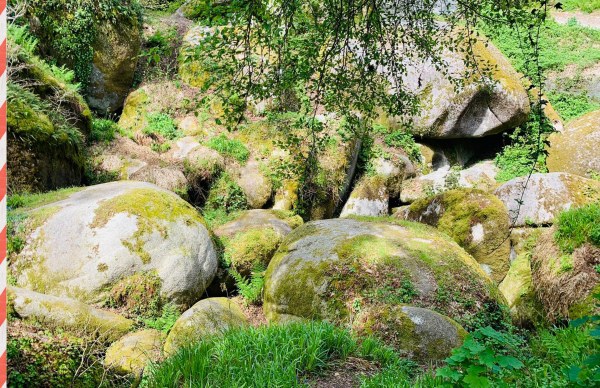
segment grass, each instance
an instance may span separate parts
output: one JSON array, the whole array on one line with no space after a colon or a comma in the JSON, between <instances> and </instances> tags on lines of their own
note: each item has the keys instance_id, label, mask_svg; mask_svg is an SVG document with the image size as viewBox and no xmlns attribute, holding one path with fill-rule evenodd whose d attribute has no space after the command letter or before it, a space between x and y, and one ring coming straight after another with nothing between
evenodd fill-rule
<instances>
[{"instance_id":1,"label":"grass","mask_svg":"<svg viewBox=\"0 0 600 388\"><path fill-rule=\"evenodd\" d=\"M558 218L557 223L557 230L554 237L556 242L562 251L566 253L571 253L579 247L587 243L600 247L600 201L577 209L569 210L561 213Z\"/></svg>"},{"instance_id":2,"label":"grass","mask_svg":"<svg viewBox=\"0 0 600 388\"><path fill-rule=\"evenodd\" d=\"M208 141L206 145L220 153L221 155L232 158L245 165L249 157L250 153L244 144L240 141L236 139L228 139L226 135L222 134L212 138Z\"/></svg>"},{"instance_id":3,"label":"grass","mask_svg":"<svg viewBox=\"0 0 600 388\"><path fill-rule=\"evenodd\" d=\"M600 0L563 0L559 2L561 2L563 6L563 10L568 11L580 10L585 12L590 13L597 10L600 10Z\"/></svg>"},{"instance_id":4,"label":"grass","mask_svg":"<svg viewBox=\"0 0 600 388\"><path fill-rule=\"evenodd\" d=\"M540 50L539 61L540 67L544 75L548 76L551 72L560 72L568 68L574 67L574 75L566 90L548 91L549 100L563 119L568 120L578 117L587 112L600 102L592 99L584 93L578 79L583 70L597 64L600 59L600 47L597 43L600 39L600 31L580 26L576 23L561 25L552 20L548 20L540 35L539 46ZM519 40L526 36L526 29L521 27L519 35L514 27L493 25L495 26L483 26L482 30L492 41L510 60L516 70L530 77L534 76L535 69L528 53L530 49L529 44ZM561 85L566 83L561 81Z\"/></svg>"},{"instance_id":5,"label":"grass","mask_svg":"<svg viewBox=\"0 0 600 388\"><path fill-rule=\"evenodd\" d=\"M173 119L168 114L160 113L152 113L147 116L148 124L143 130L144 134L150 135L157 134L169 140L174 140L179 138L183 135L178 129Z\"/></svg>"}]
</instances>

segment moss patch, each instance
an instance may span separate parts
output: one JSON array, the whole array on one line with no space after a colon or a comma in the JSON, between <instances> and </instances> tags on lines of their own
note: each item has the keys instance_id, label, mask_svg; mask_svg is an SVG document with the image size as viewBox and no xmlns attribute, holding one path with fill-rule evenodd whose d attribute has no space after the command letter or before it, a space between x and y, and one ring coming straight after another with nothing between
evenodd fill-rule
<instances>
[{"instance_id":1,"label":"moss patch","mask_svg":"<svg viewBox=\"0 0 600 388\"><path fill-rule=\"evenodd\" d=\"M248 231L236 234L231 240L227 241L224 253L225 260L237 271L244 276L248 276L257 265L262 265L266 268L278 247L282 238L276 231L269 227L264 228L252 229Z\"/></svg>"}]
</instances>

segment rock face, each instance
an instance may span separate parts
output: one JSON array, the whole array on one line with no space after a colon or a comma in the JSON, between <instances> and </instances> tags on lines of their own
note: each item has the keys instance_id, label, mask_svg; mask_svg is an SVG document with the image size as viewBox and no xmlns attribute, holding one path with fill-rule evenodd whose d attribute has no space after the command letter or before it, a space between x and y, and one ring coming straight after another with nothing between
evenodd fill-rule
<instances>
[{"instance_id":1,"label":"rock face","mask_svg":"<svg viewBox=\"0 0 600 388\"><path fill-rule=\"evenodd\" d=\"M402 202L411 203L415 201L446 190L460 187L467 188L475 188L487 191L495 188L497 184L495 178L497 174L498 170L493 161L486 160L463 169L458 169L452 168L448 165L445 165L428 174L404 181L402 184L400 198Z\"/></svg>"},{"instance_id":2,"label":"rock face","mask_svg":"<svg viewBox=\"0 0 600 388\"><path fill-rule=\"evenodd\" d=\"M564 320L571 320L591 315L598 314L600 310L593 295L600 292L600 274L595 270L600 263L600 247L587 243L577 248L570 254L563 251L558 247L554 239L556 226L545 231L538 240L532 254L531 265L533 283L536 294L543 306L547 317L552 322ZM595 220L591 222L600 222Z\"/></svg>"},{"instance_id":3,"label":"rock face","mask_svg":"<svg viewBox=\"0 0 600 388\"><path fill-rule=\"evenodd\" d=\"M511 224L518 227L528 225L545 225L552 224L555 217L562 211L590 203L600 199L600 182L565 173L550 173L548 174L533 174L528 182L527 177L516 178L507 182L498 188L495 193L504 203L508 209Z\"/></svg>"},{"instance_id":4,"label":"rock face","mask_svg":"<svg viewBox=\"0 0 600 388\"><path fill-rule=\"evenodd\" d=\"M389 211L389 195L386 183L386 178L381 176L365 176L357 183L343 209L340 215L343 218L351 215L366 216L381 216L388 215Z\"/></svg>"},{"instance_id":5,"label":"rock face","mask_svg":"<svg viewBox=\"0 0 600 388\"><path fill-rule=\"evenodd\" d=\"M428 62L409 67L405 80L406 84L419 97L422 109L420 115L414 118L414 133L425 137L442 139L480 137L499 133L522 124L527 118L529 111L529 96L520 81L520 77L508 61L491 43L486 47L483 41L477 41L472 48L481 68L490 68L491 81L481 82L480 77L475 77L460 90L456 90L447 77L437 70ZM445 58L448 68L448 74L462 74L466 70L463 58L458 53L448 53Z\"/></svg>"},{"instance_id":6,"label":"rock face","mask_svg":"<svg viewBox=\"0 0 600 388\"><path fill-rule=\"evenodd\" d=\"M149 183L123 181L93 186L78 192L65 199L30 211L30 231L27 244L11 268L17 276L17 285L37 291L59 295L68 295L83 301L98 301L105 297L104 292L110 286L127 277L137 273L156 272L162 283L160 294L170 302L178 304L191 304L197 301L214 276L217 266L217 259L214 246L201 218L195 209L174 194Z\"/></svg>"},{"instance_id":7,"label":"rock face","mask_svg":"<svg viewBox=\"0 0 600 388\"><path fill-rule=\"evenodd\" d=\"M563 133L554 133L549 136L549 143L547 163L549 171L554 172L565 172L582 176L589 176L592 174L600 174L600 154L598 151L600 148L600 110L588 114L568 124Z\"/></svg>"},{"instance_id":8,"label":"rock face","mask_svg":"<svg viewBox=\"0 0 600 388\"><path fill-rule=\"evenodd\" d=\"M102 113L113 113L120 109L132 85L141 44L141 34L142 26L140 21L133 17L126 20L122 20L117 23L103 22L98 27L98 35L93 46L94 55L90 80L86 93L90 107Z\"/></svg>"},{"instance_id":9,"label":"rock face","mask_svg":"<svg viewBox=\"0 0 600 388\"><path fill-rule=\"evenodd\" d=\"M104 364L107 367L118 373L123 375L132 374L140 377L149 361L158 361L162 352L162 336L160 332L156 330L142 330L137 332L128 334L116 341L107 349Z\"/></svg>"},{"instance_id":10,"label":"rock face","mask_svg":"<svg viewBox=\"0 0 600 388\"><path fill-rule=\"evenodd\" d=\"M353 328L359 335L372 335L382 324L394 329L388 333L388 339L404 356L424 362L434 360L442 360L449 356L454 348L461 346L467 333L459 324L447 317L428 309L410 306L385 306L385 309L379 308L359 312Z\"/></svg>"},{"instance_id":11,"label":"rock face","mask_svg":"<svg viewBox=\"0 0 600 388\"><path fill-rule=\"evenodd\" d=\"M117 314L94 308L79 301L69 298L57 297L15 287L9 287L8 294L9 308L22 319L28 319L52 325L81 334L92 334L113 341L125 334L133 328L134 322Z\"/></svg>"},{"instance_id":12,"label":"rock face","mask_svg":"<svg viewBox=\"0 0 600 388\"><path fill-rule=\"evenodd\" d=\"M270 263L265 277L264 310L269 321L279 322L303 318L328 320L335 323L354 326L358 312L371 310L383 314L393 306L403 303L425 308L433 308L460 322L469 314L486 314L485 309L503 302L492 282L481 269L475 260L454 242L434 229L417 223L387 219L377 222L348 219L333 219L307 223L289 234ZM386 333L394 332L394 328L384 323L373 326L373 335L379 335L386 341Z\"/></svg>"},{"instance_id":13,"label":"rock face","mask_svg":"<svg viewBox=\"0 0 600 388\"><path fill-rule=\"evenodd\" d=\"M202 300L181 315L171 330L165 342L164 350L167 355L172 354L179 348L199 341L206 337L221 334L230 329L247 324L247 319L237 304L231 300L226 298L210 298Z\"/></svg>"},{"instance_id":14,"label":"rock face","mask_svg":"<svg viewBox=\"0 0 600 388\"><path fill-rule=\"evenodd\" d=\"M503 279L509 268L510 245L509 236L509 221L507 209L501 201L493 195L479 190L467 189L459 189L446 192L433 197L416 201L407 209L406 214L398 214L408 220L425 223L434 227L450 236L479 262L482 268L492 279L498 283Z\"/></svg>"}]
</instances>

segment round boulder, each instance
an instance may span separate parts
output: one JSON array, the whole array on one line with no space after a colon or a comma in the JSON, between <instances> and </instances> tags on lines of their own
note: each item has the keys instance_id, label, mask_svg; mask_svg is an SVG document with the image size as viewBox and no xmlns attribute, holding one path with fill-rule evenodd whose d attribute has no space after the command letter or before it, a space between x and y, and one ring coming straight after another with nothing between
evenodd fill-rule
<instances>
[{"instance_id":1,"label":"round boulder","mask_svg":"<svg viewBox=\"0 0 600 388\"><path fill-rule=\"evenodd\" d=\"M332 219L307 223L289 234L270 263L265 276L264 311L270 321L284 321L302 318L327 320L340 324L352 324L357 318L357 313L374 308L386 308L400 304L407 304L436 310L462 323L468 323L469 317L480 315L485 321L488 308L496 309L503 301L496 287L474 259L448 237L427 226L416 223L386 219L379 221L360 221L352 219ZM384 333L394 329L381 326L376 333L385 339Z\"/></svg>"},{"instance_id":2,"label":"round boulder","mask_svg":"<svg viewBox=\"0 0 600 388\"><path fill-rule=\"evenodd\" d=\"M600 147L600 110L590 113L569 123L563 132L551 134L548 139L550 144L548 151L547 165L550 172L566 172L582 176L590 176L590 174L600 174L600 154L598 150Z\"/></svg>"},{"instance_id":3,"label":"round boulder","mask_svg":"<svg viewBox=\"0 0 600 388\"><path fill-rule=\"evenodd\" d=\"M352 329L360 335L371 335L386 329L386 342L391 344L405 356L424 362L432 360L442 360L450 356L452 349L461 346L467 333L458 323L447 317L428 309L411 306L385 306L376 307L359 312Z\"/></svg>"},{"instance_id":4,"label":"round boulder","mask_svg":"<svg viewBox=\"0 0 600 388\"><path fill-rule=\"evenodd\" d=\"M104 365L117 373L125 375L132 374L137 376L141 376L146 365L152 361L156 361L160 358L162 351L162 336L160 332L156 330L142 330L137 332L128 334L112 344L107 350L104 362Z\"/></svg>"},{"instance_id":5,"label":"round boulder","mask_svg":"<svg viewBox=\"0 0 600 388\"><path fill-rule=\"evenodd\" d=\"M83 301L101 301L105 299L107 290L122 279L138 273L156 272L161 281L160 294L165 300L176 304L189 305L197 301L214 276L217 268L217 258L215 248L202 218L194 208L174 194L149 183L130 181L122 181L93 186L80 191L63 200L28 211L28 242L18 258L11 263L11 269L17 278L17 285L37 291L59 295L68 295Z\"/></svg>"},{"instance_id":6,"label":"round boulder","mask_svg":"<svg viewBox=\"0 0 600 388\"><path fill-rule=\"evenodd\" d=\"M424 223L435 227L450 236L479 262L482 268L492 279L498 283L503 279L509 268L510 244L508 237L510 232L508 214L505 205L494 195L476 189L458 189L445 192L436 196L413 202L404 213L397 214L408 220Z\"/></svg>"},{"instance_id":7,"label":"round boulder","mask_svg":"<svg viewBox=\"0 0 600 388\"><path fill-rule=\"evenodd\" d=\"M364 216L381 216L388 215L389 209L389 195L386 183L387 179L382 176L377 175L375 176L366 176L360 179L354 188L349 198L344 206L340 215L342 218L353 215Z\"/></svg>"},{"instance_id":8,"label":"round boulder","mask_svg":"<svg viewBox=\"0 0 600 388\"><path fill-rule=\"evenodd\" d=\"M504 203L508 210L512 226L540 226L552 224L556 216L562 211L581 206L595 201L600 200L600 181L597 181L566 173L553 173L545 174L537 173L527 177L516 178L507 182L498 188L495 193Z\"/></svg>"},{"instance_id":9,"label":"round boulder","mask_svg":"<svg viewBox=\"0 0 600 388\"><path fill-rule=\"evenodd\" d=\"M242 326L247 324L247 319L238 305L230 299L218 297L220 298L209 298L200 301L183 313L175 323L168 336L165 343L164 350L167 355L172 354L179 348L201 340L206 337L221 334L233 328Z\"/></svg>"}]
</instances>

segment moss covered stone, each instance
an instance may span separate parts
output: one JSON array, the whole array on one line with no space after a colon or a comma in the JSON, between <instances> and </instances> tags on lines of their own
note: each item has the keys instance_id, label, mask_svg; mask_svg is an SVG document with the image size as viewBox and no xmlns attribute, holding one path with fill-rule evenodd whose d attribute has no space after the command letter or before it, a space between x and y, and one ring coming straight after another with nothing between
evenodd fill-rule
<instances>
[{"instance_id":1,"label":"moss covered stone","mask_svg":"<svg viewBox=\"0 0 600 388\"><path fill-rule=\"evenodd\" d=\"M179 348L183 346L187 346L209 336L219 335L230 329L242 326L247 324L247 320L241 309L233 300L225 298L208 298L197 303L181 315L171 330L165 342L164 350L167 355L172 354Z\"/></svg>"},{"instance_id":2,"label":"moss covered stone","mask_svg":"<svg viewBox=\"0 0 600 388\"><path fill-rule=\"evenodd\" d=\"M262 265L266 268L271 259L278 247L283 237L270 227L251 230L237 234L230 240L228 241L224 252L225 258L231 265L234 269L244 276L250 275L252 269Z\"/></svg>"},{"instance_id":3,"label":"moss covered stone","mask_svg":"<svg viewBox=\"0 0 600 388\"><path fill-rule=\"evenodd\" d=\"M43 294L15 287L9 287L8 298L11 310L20 318L44 323L52 327L56 327L80 334L89 334L100 337L109 341L113 341L121 337L133 328L134 322L114 313L94 308L76 300L68 298L62 298Z\"/></svg>"},{"instance_id":4,"label":"moss covered stone","mask_svg":"<svg viewBox=\"0 0 600 388\"><path fill-rule=\"evenodd\" d=\"M556 173L542 174L538 173L527 177L516 178L503 184L495 191L495 195L499 197L508 209L511 225L519 227L524 226L545 226L550 225L554 222L554 218L562 211L578 207L600 200L600 182L575 175L566 173Z\"/></svg>"},{"instance_id":5,"label":"moss covered stone","mask_svg":"<svg viewBox=\"0 0 600 388\"><path fill-rule=\"evenodd\" d=\"M140 377L148 363L158 361L162 353L162 334L156 330L141 330L124 336L114 343L107 349L104 364L107 368L120 374L127 375L131 374Z\"/></svg>"},{"instance_id":6,"label":"moss covered stone","mask_svg":"<svg viewBox=\"0 0 600 388\"><path fill-rule=\"evenodd\" d=\"M410 220L425 223L436 227L442 232L450 236L477 260L485 271L498 283L503 279L509 269L510 243L508 237L510 233L508 213L504 204L494 195L475 189L457 189L448 191L433 197L419 200L411 204L407 212L399 214Z\"/></svg>"},{"instance_id":7,"label":"moss covered stone","mask_svg":"<svg viewBox=\"0 0 600 388\"><path fill-rule=\"evenodd\" d=\"M160 294L167 302L186 305L197 301L214 276L217 265L216 251L201 216L193 207L172 193L147 183L123 181L94 186L78 192L61 201L28 211L32 220L53 208L52 214L43 218L36 228L31 228L26 244L19 257L11 262L11 269L17 278L17 284L37 291L68 295L87 302L106 300L108 291L116 284L132 275L153 272L161 279Z\"/></svg>"},{"instance_id":8,"label":"moss covered stone","mask_svg":"<svg viewBox=\"0 0 600 388\"><path fill-rule=\"evenodd\" d=\"M287 236L269 265L265 280L264 309L268 320L277 322L302 318L328 320L344 326L353 324L358 312L376 306L391 306L401 304L408 304L437 311L460 322L467 323L472 316L479 314L485 316L488 308L496 308L505 302L493 283L481 269L477 262L453 241L433 228L416 223L383 218L362 218L358 219L339 219L311 222L295 230Z\"/></svg>"},{"instance_id":9,"label":"moss covered stone","mask_svg":"<svg viewBox=\"0 0 600 388\"><path fill-rule=\"evenodd\" d=\"M244 233L251 230L256 229L270 228L277 232L279 236L284 237L297 227L303 224L302 218L288 211L272 210L255 209L243 212L235 219L221 226L215 230L215 234L220 237L231 238L240 233Z\"/></svg>"},{"instance_id":10,"label":"moss covered stone","mask_svg":"<svg viewBox=\"0 0 600 388\"><path fill-rule=\"evenodd\" d=\"M379 305L363 310L358 313L353 325L353 330L361 336L375 336L382 339L399 350L402 355L422 362L443 360L450 355L452 350L461 345L467 333L460 325L451 319L431 310L406 305L388 306Z\"/></svg>"},{"instance_id":11,"label":"moss covered stone","mask_svg":"<svg viewBox=\"0 0 600 388\"><path fill-rule=\"evenodd\" d=\"M549 143L548 156L546 161L549 172L565 172L582 176L590 177L594 174L600 174L600 157L598 150L600 147L600 110L586 115L569 123L561 133L554 133L550 135L548 139Z\"/></svg>"}]
</instances>

